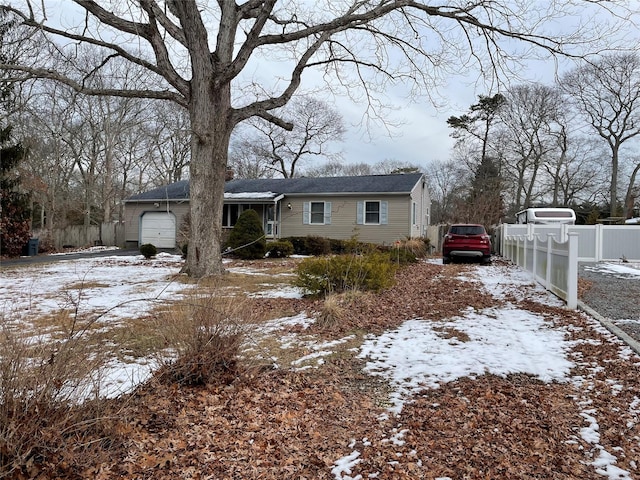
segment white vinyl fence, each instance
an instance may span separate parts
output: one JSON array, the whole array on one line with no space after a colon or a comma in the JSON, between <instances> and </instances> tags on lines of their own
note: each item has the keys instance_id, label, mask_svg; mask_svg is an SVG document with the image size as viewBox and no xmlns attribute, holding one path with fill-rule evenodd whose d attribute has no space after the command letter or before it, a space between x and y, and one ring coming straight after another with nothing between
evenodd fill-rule
<instances>
[{"instance_id":1,"label":"white vinyl fence","mask_svg":"<svg viewBox=\"0 0 640 480\"><path fill-rule=\"evenodd\" d=\"M506 233L502 232L501 239L502 256L510 260L531 273L536 281L565 301L568 308L577 309L578 251L578 235L572 232L568 233L565 238L558 238L552 233L537 233L529 234L525 232L517 234Z\"/></svg>"},{"instance_id":2,"label":"white vinyl fence","mask_svg":"<svg viewBox=\"0 0 640 480\"><path fill-rule=\"evenodd\" d=\"M514 224L502 224L496 231L494 246L499 254L532 273L535 279L547 289L566 301L569 308L577 308L578 262L621 261L640 261L640 227L635 225L554 225Z\"/></svg>"},{"instance_id":3,"label":"white vinyl fence","mask_svg":"<svg viewBox=\"0 0 640 480\"><path fill-rule=\"evenodd\" d=\"M530 237L535 234L552 234L560 241L565 241L569 233L576 233L578 237L578 262L618 261L624 260L633 261L640 261L640 225L545 225L523 224L502 224L497 231L496 236L495 247L502 255L503 239L508 235L526 235Z\"/></svg>"}]
</instances>

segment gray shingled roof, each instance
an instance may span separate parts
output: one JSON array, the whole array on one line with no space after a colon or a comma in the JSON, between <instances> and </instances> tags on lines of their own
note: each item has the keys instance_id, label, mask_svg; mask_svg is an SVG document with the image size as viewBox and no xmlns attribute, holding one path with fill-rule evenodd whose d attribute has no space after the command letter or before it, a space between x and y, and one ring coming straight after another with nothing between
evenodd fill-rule
<instances>
[{"instance_id":1,"label":"gray shingled roof","mask_svg":"<svg viewBox=\"0 0 640 480\"><path fill-rule=\"evenodd\" d=\"M189 180L183 180L178 182L161 187L136 195L127 198L126 201L140 201L171 200L183 200L189 198Z\"/></svg>"},{"instance_id":2,"label":"gray shingled roof","mask_svg":"<svg viewBox=\"0 0 640 480\"><path fill-rule=\"evenodd\" d=\"M227 182L225 186L225 193L271 192L279 194L346 194L359 193L363 194L372 193L409 193L420 179L423 174L417 173L410 174L380 175L341 177L311 177L264 179L238 179ZM188 179L172 184L129 197L126 201L179 200L189 198L189 184Z\"/></svg>"}]
</instances>

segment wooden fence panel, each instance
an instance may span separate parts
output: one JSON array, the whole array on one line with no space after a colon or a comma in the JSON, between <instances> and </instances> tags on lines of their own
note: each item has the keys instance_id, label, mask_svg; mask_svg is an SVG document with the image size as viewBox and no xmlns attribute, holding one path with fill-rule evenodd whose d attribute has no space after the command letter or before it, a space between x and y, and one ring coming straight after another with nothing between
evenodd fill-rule
<instances>
[{"instance_id":1,"label":"wooden fence panel","mask_svg":"<svg viewBox=\"0 0 640 480\"><path fill-rule=\"evenodd\" d=\"M74 225L55 229L50 232L40 229L34 230L31 235L35 238L51 238L53 245L56 249L61 249L67 247L87 247L100 245L107 246L116 246L120 247L124 245L125 233L124 223L112 222L110 223L104 223L99 226L93 225L86 227L82 225Z\"/></svg>"}]
</instances>

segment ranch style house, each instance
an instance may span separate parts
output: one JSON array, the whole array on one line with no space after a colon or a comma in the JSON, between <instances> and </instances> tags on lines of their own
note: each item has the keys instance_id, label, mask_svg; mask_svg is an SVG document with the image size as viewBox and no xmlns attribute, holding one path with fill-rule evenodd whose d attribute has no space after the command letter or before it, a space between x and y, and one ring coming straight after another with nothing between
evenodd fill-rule
<instances>
[{"instance_id":1,"label":"ranch style house","mask_svg":"<svg viewBox=\"0 0 640 480\"><path fill-rule=\"evenodd\" d=\"M407 173L403 174L338 177L314 177L259 179L236 179L226 181L223 210L223 228L231 230L243 210L254 209L262 219L267 239L313 236L345 240L356 236L360 241L385 245L390 245L399 240L425 236L430 217L430 199L423 173ZM142 244L150 243L161 249L177 248L184 240L184 220L189 214L189 180L184 180L130 197L125 200L125 239L127 248L135 248Z\"/></svg>"}]
</instances>

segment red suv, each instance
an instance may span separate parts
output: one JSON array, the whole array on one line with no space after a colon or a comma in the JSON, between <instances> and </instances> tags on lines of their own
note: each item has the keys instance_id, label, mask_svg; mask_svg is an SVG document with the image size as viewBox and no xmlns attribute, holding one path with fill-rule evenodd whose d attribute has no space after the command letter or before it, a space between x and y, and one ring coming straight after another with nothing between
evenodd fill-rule
<instances>
[{"instance_id":1,"label":"red suv","mask_svg":"<svg viewBox=\"0 0 640 480\"><path fill-rule=\"evenodd\" d=\"M442 248L443 256L443 263L446 264L456 259L475 259L479 260L483 263L489 263L491 259L491 243L490 238L483 225L477 224L456 224L450 226L448 232L445 236Z\"/></svg>"}]
</instances>

